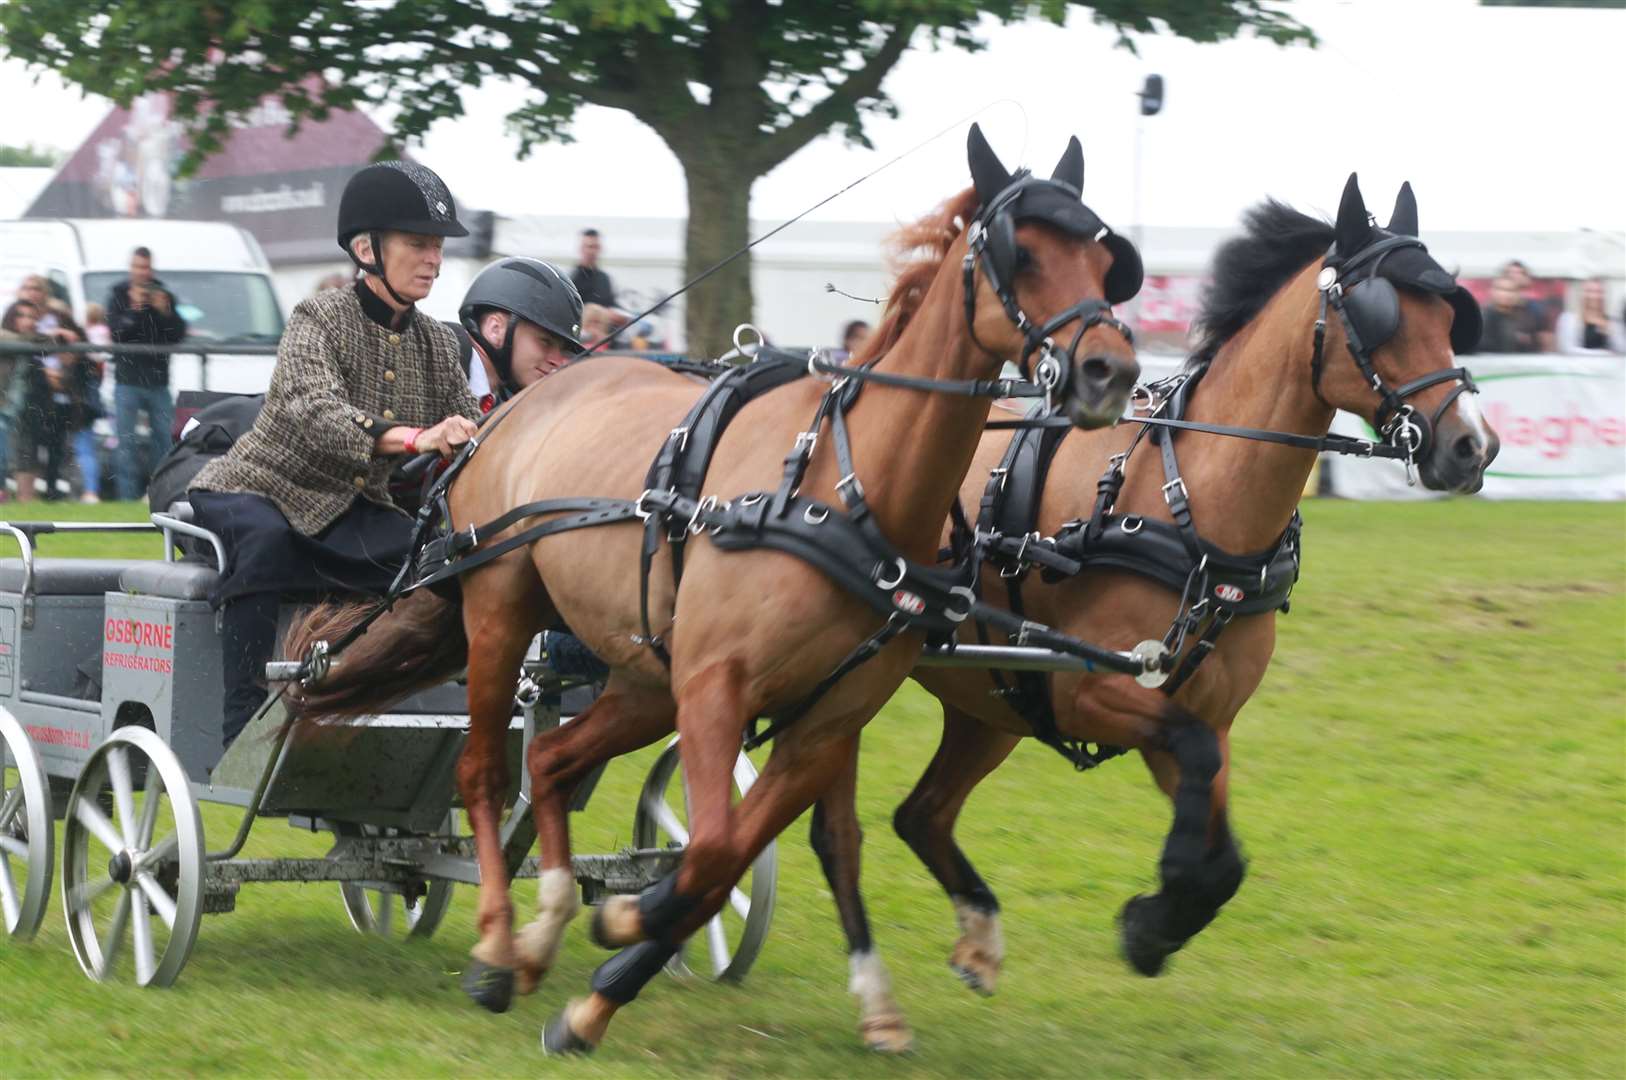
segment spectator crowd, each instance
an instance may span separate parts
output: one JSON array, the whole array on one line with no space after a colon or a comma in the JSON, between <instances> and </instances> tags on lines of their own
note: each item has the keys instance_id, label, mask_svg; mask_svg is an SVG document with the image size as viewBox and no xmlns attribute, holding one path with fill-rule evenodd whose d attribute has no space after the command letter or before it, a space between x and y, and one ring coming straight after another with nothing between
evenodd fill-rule
<instances>
[{"instance_id":1,"label":"spectator crowd","mask_svg":"<svg viewBox=\"0 0 1626 1080\"><path fill-rule=\"evenodd\" d=\"M1492 281L1484 311L1484 329L1478 351L1485 353L1559 353L1568 355L1626 353L1626 338L1621 317L1609 316L1605 281L1598 277L1581 282L1575 309L1567 309L1562 295L1543 297L1537 293L1536 282L1522 260L1509 260Z\"/></svg>"},{"instance_id":2,"label":"spectator crowd","mask_svg":"<svg viewBox=\"0 0 1626 1080\"><path fill-rule=\"evenodd\" d=\"M99 502L105 479L115 481L117 498L138 500L143 494L150 474L170 447L174 408L168 354L120 351L120 344L159 345L180 343L188 331L175 297L154 274L152 252L140 246L131 253L128 277L114 286L103 303L87 302L81 324L65 297L42 274L25 276L0 320L0 342L20 343L34 348L0 353L0 476L15 484L15 495L0 485L0 499L64 498L65 490L77 490L82 501ZM113 439L97 431L96 422L109 415L102 392L107 366L113 366ZM59 346L83 343L108 347L106 352L58 352ZM112 450L113 476L104 471L104 452Z\"/></svg>"},{"instance_id":3,"label":"spectator crowd","mask_svg":"<svg viewBox=\"0 0 1626 1080\"><path fill-rule=\"evenodd\" d=\"M71 491L88 503L114 492L121 499L141 499L150 475L170 447L174 410L168 354L120 350L119 345L157 346L180 343L189 331L176 297L155 274L152 252L141 246L131 253L128 277L116 284L102 302L88 302L77 320L64 292L41 274L26 275L0 320L0 342L26 343L34 348L0 353L0 480L9 479L16 495L0 482L0 499L62 498ZM1626 354L1625 311L1610 313L1605 280L1595 277L1569 289L1542 288L1521 260L1507 262L1490 283L1480 353ZM667 348L649 319L635 324L619 304L615 283L599 263L604 244L598 229L588 228L579 235L579 260L569 278L584 300L580 340L589 347L609 338L613 347L660 352ZM844 360L860 351L871 327L857 319L841 327L837 357ZM350 275L333 273L320 282L317 290L349 287ZM61 352L58 347L81 342L103 347L95 352ZM103 395L107 368L112 367L111 394Z\"/></svg>"}]
</instances>

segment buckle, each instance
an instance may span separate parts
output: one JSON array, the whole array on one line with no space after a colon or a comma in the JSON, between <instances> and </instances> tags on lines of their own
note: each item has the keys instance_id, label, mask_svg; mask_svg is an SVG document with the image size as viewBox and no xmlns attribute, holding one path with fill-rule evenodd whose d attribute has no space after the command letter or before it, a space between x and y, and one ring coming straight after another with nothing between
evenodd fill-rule
<instances>
[{"instance_id":1,"label":"buckle","mask_svg":"<svg viewBox=\"0 0 1626 1080\"><path fill-rule=\"evenodd\" d=\"M1167 504L1172 506L1175 500L1174 489L1178 489L1179 498L1183 501L1189 501L1189 495L1182 477L1177 476L1163 485L1161 490Z\"/></svg>"},{"instance_id":2,"label":"buckle","mask_svg":"<svg viewBox=\"0 0 1626 1080\"><path fill-rule=\"evenodd\" d=\"M634 505L634 514L640 520L646 522L657 512L646 507L646 500L656 493L654 489L645 489L636 499Z\"/></svg>"},{"instance_id":3,"label":"buckle","mask_svg":"<svg viewBox=\"0 0 1626 1080\"><path fill-rule=\"evenodd\" d=\"M678 441L678 449L680 452L686 450L687 439L690 429L688 426L681 426L671 430L669 434L669 439Z\"/></svg>"},{"instance_id":4,"label":"buckle","mask_svg":"<svg viewBox=\"0 0 1626 1080\"><path fill-rule=\"evenodd\" d=\"M686 529L689 535L697 535L707 527L700 520L702 516L709 511L715 510L719 502L715 495L708 495L699 501L689 518Z\"/></svg>"},{"instance_id":5,"label":"buckle","mask_svg":"<svg viewBox=\"0 0 1626 1080\"><path fill-rule=\"evenodd\" d=\"M849 508L855 504L863 502L865 493L862 485L855 473L849 473L835 483L835 489ZM851 488L851 495L847 492Z\"/></svg>"}]
</instances>

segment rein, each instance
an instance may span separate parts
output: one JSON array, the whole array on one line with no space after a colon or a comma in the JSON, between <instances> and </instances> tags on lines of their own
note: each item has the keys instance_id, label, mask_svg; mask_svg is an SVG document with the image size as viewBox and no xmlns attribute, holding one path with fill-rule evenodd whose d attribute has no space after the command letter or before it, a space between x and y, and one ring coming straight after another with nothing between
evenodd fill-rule
<instances>
[{"instance_id":1,"label":"rein","mask_svg":"<svg viewBox=\"0 0 1626 1080\"><path fill-rule=\"evenodd\" d=\"M672 662L664 640L652 625L649 600L650 573L663 538L672 552L674 591L680 580L686 540L705 531L720 550L772 549L798 556L886 619L803 697L746 740L749 747L762 744L807 712L830 688L904 631L922 631L945 643L968 616L1002 628L1015 640L1080 657L1089 671L1100 669L1160 680L1170 661L1155 649L1125 654L1087 643L979 601L967 582L976 575L974 561L948 570L911 563L883 535L868 504L853 458L846 416L867 382L919 391L981 397L1043 397L1049 405L1067 382L1074 351L1090 326L1107 324L1130 336L1103 299L1083 299L1038 327L1026 316L989 258L979 258L983 222L1010 233L1012 194L997 196L975 219L965 264L967 329L974 344L976 266L980 262L1007 315L1023 334L1022 368L1039 351L1038 384L1010 379L934 379L873 370L879 357L860 367L839 366L815 351L805 358L761 349L757 362L729 371L716 380L657 451L645 489L636 499L580 498L538 500L512 509L486 524L454 528L447 496L451 484L510 408L493 417L426 492L413 532L412 552L384 599L330 648L317 649L299 666L301 679L318 673L406 593L446 581L554 533L639 520L645 531L640 560L640 630L633 641L646 646L667 666ZM829 381L809 426L796 436L775 492L748 492L726 502L699 493L718 435L750 394L778 386L803 372ZM800 486L827 425L841 477L835 485L841 510L800 495ZM491 545L484 540L533 517L560 514ZM1073 321L1081 323L1065 354L1058 351L1050 334ZM1022 177L1009 186L1017 192L1051 183ZM440 537L426 535L437 516L443 524Z\"/></svg>"}]
</instances>

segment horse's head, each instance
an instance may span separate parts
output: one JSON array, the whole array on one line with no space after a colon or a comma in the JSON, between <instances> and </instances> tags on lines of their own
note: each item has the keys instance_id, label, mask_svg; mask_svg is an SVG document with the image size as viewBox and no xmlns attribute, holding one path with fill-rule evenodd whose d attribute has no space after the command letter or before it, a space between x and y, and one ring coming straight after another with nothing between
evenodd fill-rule
<instances>
[{"instance_id":1,"label":"horse's head","mask_svg":"<svg viewBox=\"0 0 1626 1080\"><path fill-rule=\"evenodd\" d=\"M1073 138L1049 180L1040 180L1023 169L1012 174L1003 166L975 124L968 138L968 158L980 206L964 237L968 248L963 265L966 316L974 340L993 355L1018 362L1024 376L1037 381L1075 424L1086 429L1110 425L1122 415L1139 373L1129 329L1112 316L1110 305L1130 300L1140 289L1143 268L1137 251L1127 239L1111 232L1081 200L1084 166L1081 144ZM978 269L987 286L978 288Z\"/></svg>"},{"instance_id":2,"label":"horse's head","mask_svg":"<svg viewBox=\"0 0 1626 1080\"><path fill-rule=\"evenodd\" d=\"M1388 226L1379 229L1369 218L1354 174L1350 174L1335 225L1335 239L1317 279L1327 336L1315 358L1313 378L1322 400L1366 418L1391 443L1410 448L1422 482L1432 490L1475 492L1482 486L1484 472L1499 451L1499 442L1473 400L1474 383L1465 368L1454 366L1455 355L1475 349L1483 323L1477 301L1431 257L1418 237L1417 205L1409 183L1401 186ZM1333 357L1348 353L1354 363L1338 363Z\"/></svg>"}]
</instances>

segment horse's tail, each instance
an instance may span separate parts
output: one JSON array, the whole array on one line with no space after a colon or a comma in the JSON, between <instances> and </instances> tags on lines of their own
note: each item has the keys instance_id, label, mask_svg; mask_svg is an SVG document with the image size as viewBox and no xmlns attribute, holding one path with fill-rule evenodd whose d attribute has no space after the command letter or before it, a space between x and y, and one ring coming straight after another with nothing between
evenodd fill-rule
<instances>
[{"instance_id":1,"label":"horse's tail","mask_svg":"<svg viewBox=\"0 0 1626 1080\"><path fill-rule=\"evenodd\" d=\"M423 588L403 598L336 657L328 674L315 686L290 688L289 711L298 720L375 714L415 692L442 683L465 667L468 650L459 600L447 599ZM303 658L312 644L318 640L334 641L351 630L377 605L372 601L325 603L302 614L290 627L284 640L284 656Z\"/></svg>"}]
</instances>

